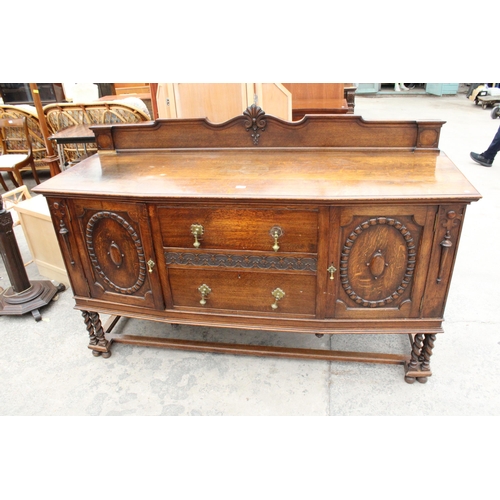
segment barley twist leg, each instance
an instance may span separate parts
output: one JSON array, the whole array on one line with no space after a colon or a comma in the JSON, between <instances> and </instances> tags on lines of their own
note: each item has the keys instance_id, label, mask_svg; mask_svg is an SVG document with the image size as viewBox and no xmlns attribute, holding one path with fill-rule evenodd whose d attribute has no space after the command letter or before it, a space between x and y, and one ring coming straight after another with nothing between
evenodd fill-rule
<instances>
[{"instance_id":1,"label":"barley twist leg","mask_svg":"<svg viewBox=\"0 0 500 500\"><path fill-rule=\"evenodd\" d=\"M432 351L434 347L434 342L436 338L436 335L432 334L425 335L424 344L421 353L422 362L421 365L421 371L430 371L430 358L432 354ZM417 377L417 380L422 383L427 382L428 376L424 377Z\"/></svg>"},{"instance_id":2,"label":"barley twist leg","mask_svg":"<svg viewBox=\"0 0 500 500\"><path fill-rule=\"evenodd\" d=\"M85 325L89 335L89 348L92 348L92 346L97 346L98 340L95 334L95 329L89 312L85 311L82 311L82 315L84 319ZM95 356L99 356L102 354L98 351L92 350L92 354Z\"/></svg>"},{"instance_id":3,"label":"barley twist leg","mask_svg":"<svg viewBox=\"0 0 500 500\"><path fill-rule=\"evenodd\" d=\"M81 311L89 336L89 347L92 351L92 354L97 357L102 355L105 358L110 357L111 353L109 350L109 342L106 340L98 312Z\"/></svg>"},{"instance_id":4,"label":"barley twist leg","mask_svg":"<svg viewBox=\"0 0 500 500\"><path fill-rule=\"evenodd\" d=\"M104 333L101 321L98 313L94 312L90 312L90 318L94 327L95 334L97 339L97 345L106 350L102 354L103 358L108 358L111 356L111 352L109 350L109 343L106 339Z\"/></svg>"},{"instance_id":5,"label":"barley twist leg","mask_svg":"<svg viewBox=\"0 0 500 500\"><path fill-rule=\"evenodd\" d=\"M412 348L410 357L410 361L407 367L407 372L413 372L418 370L419 366L419 357L421 356L422 348L424 344L424 334L417 334L414 339L412 343ZM405 375L405 381L411 384L415 382L416 378L417 377Z\"/></svg>"}]
</instances>

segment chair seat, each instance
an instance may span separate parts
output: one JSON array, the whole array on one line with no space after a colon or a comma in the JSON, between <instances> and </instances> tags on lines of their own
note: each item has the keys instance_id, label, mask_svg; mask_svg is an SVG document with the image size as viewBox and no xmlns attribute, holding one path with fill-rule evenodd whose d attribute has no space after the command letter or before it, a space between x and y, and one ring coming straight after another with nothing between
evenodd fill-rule
<instances>
[{"instance_id":1,"label":"chair seat","mask_svg":"<svg viewBox=\"0 0 500 500\"><path fill-rule=\"evenodd\" d=\"M0 155L0 168L12 168L17 164L27 159L29 155L23 154L3 154L5 155Z\"/></svg>"}]
</instances>

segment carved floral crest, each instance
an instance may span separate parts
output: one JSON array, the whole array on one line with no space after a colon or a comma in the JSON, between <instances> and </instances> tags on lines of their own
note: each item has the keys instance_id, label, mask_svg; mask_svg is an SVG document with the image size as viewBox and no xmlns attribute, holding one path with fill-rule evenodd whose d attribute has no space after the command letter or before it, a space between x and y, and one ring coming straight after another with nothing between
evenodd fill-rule
<instances>
[{"instance_id":1,"label":"carved floral crest","mask_svg":"<svg viewBox=\"0 0 500 500\"><path fill-rule=\"evenodd\" d=\"M247 117L245 124L246 130L248 131L252 130L253 132L251 135L255 145L258 145L259 140L260 136L259 131L264 131L267 124L267 122L263 117L265 116L265 112L261 108L254 103L243 112L243 115Z\"/></svg>"}]
</instances>

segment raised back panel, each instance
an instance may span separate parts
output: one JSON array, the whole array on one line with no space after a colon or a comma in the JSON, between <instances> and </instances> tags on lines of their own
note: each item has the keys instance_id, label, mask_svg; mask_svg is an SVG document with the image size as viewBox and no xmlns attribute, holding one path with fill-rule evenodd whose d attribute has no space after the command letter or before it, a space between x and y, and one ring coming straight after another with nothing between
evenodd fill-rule
<instances>
[{"instance_id":1,"label":"raised back panel","mask_svg":"<svg viewBox=\"0 0 500 500\"><path fill-rule=\"evenodd\" d=\"M220 124L215 124L205 119L192 119L158 120L154 122L126 125L99 126L91 127L95 134L99 150L133 150L183 148L245 148L249 147L272 148L359 148L396 149L437 152L441 127L446 122L440 121L365 121L361 116L347 115L326 115L306 116L298 122L290 122L268 115L258 106L252 105L241 115Z\"/></svg>"}]
</instances>

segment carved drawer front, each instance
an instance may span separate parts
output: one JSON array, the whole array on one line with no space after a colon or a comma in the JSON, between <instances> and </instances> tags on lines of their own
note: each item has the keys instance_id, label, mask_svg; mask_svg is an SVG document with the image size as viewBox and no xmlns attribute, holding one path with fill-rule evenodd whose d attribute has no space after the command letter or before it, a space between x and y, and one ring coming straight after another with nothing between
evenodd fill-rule
<instances>
[{"instance_id":1,"label":"carved drawer front","mask_svg":"<svg viewBox=\"0 0 500 500\"><path fill-rule=\"evenodd\" d=\"M216 271L201 269L176 269L169 269L169 277L174 307L185 307L209 310L217 309L235 311L258 312L262 314L301 316L311 316L315 314L316 279L314 275L301 274L297 273L291 274L271 272L264 273L258 272Z\"/></svg>"},{"instance_id":2,"label":"carved drawer front","mask_svg":"<svg viewBox=\"0 0 500 500\"><path fill-rule=\"evenodd\" d=\"M88 263L86 267L88 282L92 297L127 304L158 308L163 308L162 296L159 284L158 274L155 268L155 258L152 246L151 234L145 212L145 205L124 205L116 204L108 206L100 202L76 202L75 207L79 223L81 243L80 251Z\"/></svg>"},{"instance_id":3,"label":"carved drawer front","mask_svg":"<svg viewBox=\"0 0 500 500\"><path fill-rule=\"evenodd\" d=\"M236 208L212 208L208 207L158 207L157 212L161 229L163 246L170 248L189 248L201 251L211 249L233 249L266 251L279 253L286 252L316 253L318 244L318 210L311 210Z\"/></svg>"},{"instance_id":4,"label":"carved drawer front","mask_svg":"<svg viewBox=\"0 0 500 500\"><path fill-rule=\"evenodd\" d=\"M430 251L430 247L435 208L421 207L407 207L386 208L382 207L375 212L373 208L343 209L341 217L341 226L336 245L339 253L336 259L338 263L335 315L340 318L364 317L368 318L401 317L405 316L414 317L418 316Z\"/></svg>"}]
</instances>

